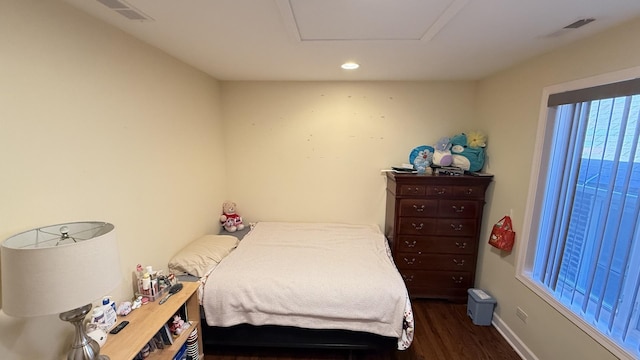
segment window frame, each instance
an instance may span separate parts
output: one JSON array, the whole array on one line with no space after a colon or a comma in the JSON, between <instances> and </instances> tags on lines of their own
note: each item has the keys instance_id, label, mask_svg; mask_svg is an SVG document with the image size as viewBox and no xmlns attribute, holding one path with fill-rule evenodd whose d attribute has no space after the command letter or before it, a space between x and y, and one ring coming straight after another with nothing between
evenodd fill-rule
<instances>
[{"instance_id":1,"label":"window frame","mask_svg":"<svg viewBox=\"0 0 640 360\"><path fill-rule=\"evenodd\" d=\"M583 319L568 309L542 286L533 280L531 275L536 248L537 227L540 217L539 209L544 196L544 182L538 179L544 179L548 168L544 151L545 147L551 140L553 134L556 109L548 106L549 97L553 94L577 90L640 78L640 66L636 67L591 77L548 86L543 88L537 128L535 148L534 147L522 232L520 245L518 249L516 264L516 278L528 288L595 340L616 356L622 359L635 359L630 354L613 341L599 332Z\"/></svg>"}]
</instances>

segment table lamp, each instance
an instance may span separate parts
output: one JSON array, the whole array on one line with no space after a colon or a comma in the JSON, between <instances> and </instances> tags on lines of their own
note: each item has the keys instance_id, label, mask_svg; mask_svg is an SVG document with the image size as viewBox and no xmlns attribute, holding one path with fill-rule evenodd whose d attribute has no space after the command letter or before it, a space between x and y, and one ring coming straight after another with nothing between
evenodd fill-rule
<instances>
[{"instance_id":1,"label":"table lamp","mask_svg":"<svg viewBox=\"0 0 640 360\"><path fill-rule=\"evenodd\" d=\"M111 223L90 221L53 225L29 230L10 237L3 242L1 248L2 291L3 310L7 315L19 317L33 317L59 313L60 320L71 322L75 327L74 341L67 356L67 360L94 359L109 359L99 354L100 348L97 342L87 335L84 326L84 319L91 309L93 302L98 300L116 288L121 280L119 257L114 227Z\"/></svg>"}]
</instances>

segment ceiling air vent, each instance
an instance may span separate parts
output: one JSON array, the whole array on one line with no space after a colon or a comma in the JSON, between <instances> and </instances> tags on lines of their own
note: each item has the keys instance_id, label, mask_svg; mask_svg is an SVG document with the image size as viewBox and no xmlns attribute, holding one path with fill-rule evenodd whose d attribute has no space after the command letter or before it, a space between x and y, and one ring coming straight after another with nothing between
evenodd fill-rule
<instances>
[{"instance_id":1,"label":"ceiling air vent","mask_svg":"<svg viewBox=\"0 0 640 360\"><path fill-rule=\"evenodd\" d=\"M123 0L97 0L97 1L111 9L130 20L147 21L154 20L150 16L137 9Z\"/></svg>"},{"instance_id":2,"label":"ceiling air vent","mask_svg":"<svg viewBox=\"0 0 640 360\"><path fill-rule=\"evenodd\" d=\"M580 19L552 33L543 36L543 38L556 38L571 32L574 30L584 26L596 20L594 19L596 18L583 18L585 19Z\"/></svg>"},{"instance_id":3,"label":"ceiling air vent","mask_svg":"<svg viewBox=\"0 0 640 360\"><path fill-rule=\"evenodd\" d=\"M584 19L581 19L574 22L564 27L564 29L576 29L595 21L595 18L588 18Z\"/></svg>"}]
</instances>

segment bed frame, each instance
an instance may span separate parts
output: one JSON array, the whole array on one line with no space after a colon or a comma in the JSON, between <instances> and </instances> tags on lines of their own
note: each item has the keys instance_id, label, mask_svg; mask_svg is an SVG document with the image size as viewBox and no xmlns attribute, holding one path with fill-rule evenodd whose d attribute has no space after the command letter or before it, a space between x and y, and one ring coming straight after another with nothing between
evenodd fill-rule
<instances>
[{"instance_id":1,"label":"bed frame","mask_svg":"<svg viewBox=\"0 0 640 360\"><path fill-rule=\"evenodd\" d=\"M270 325L258 326L243 324L230 327L210 327L203 318L202 329L204 346L221 347L239 346L244 347L269 347L292 348L323 349L368 350L394 350L397 346L397 339L369 333L340 330L322 330Z\"/></svg>"},{"instance_id":2,"label":"bed frame","mask_svg":"<svg viewBox=\"0 0 640 360\"><path fill-rule=\"evenodd\" d=\"M396 350L398 339L370 333L345 330L325 330L271 325L257 326L246 324L242 324L230 327L217 327L207 325L202 305L200 309L201 317L202 337L204 346L223 347L239 346L246 347L269 347L292 348L323 349L368 350ZM179 281L188 282L198 281L197 277L186 275L179 275Z\"/></svg>"}]
</instances>

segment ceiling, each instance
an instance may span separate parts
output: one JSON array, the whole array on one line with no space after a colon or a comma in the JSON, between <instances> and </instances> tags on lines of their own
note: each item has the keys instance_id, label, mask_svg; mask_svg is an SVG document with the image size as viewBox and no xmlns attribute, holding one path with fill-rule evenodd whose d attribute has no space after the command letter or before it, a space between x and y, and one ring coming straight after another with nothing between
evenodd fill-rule
<instances>
[{"instance_id":1,"label":"ceiling","mask_svg":"<svg viewBox=\"0 0 640 360\"><path fill-rule=\"evenodd\" d=\"M479 79L531 57L591 35L640 15L640 0L535 0L525 1L503 0L62 0L197 68L220 80L466 80ZM586 17L597 19L579 29L562 29L568 25ZM349 71L341 69L340 65L348 60L361 64L360 69Z\"/></svg>"}]
</instances>

